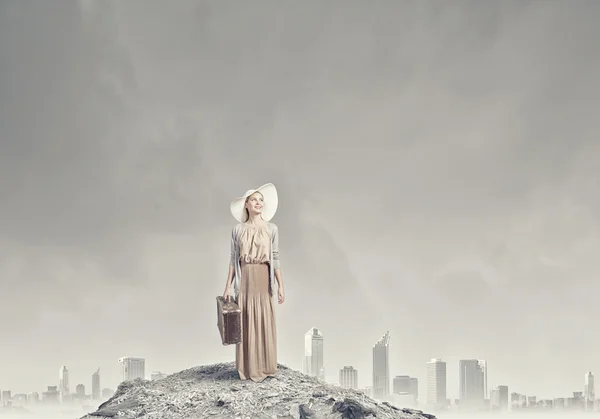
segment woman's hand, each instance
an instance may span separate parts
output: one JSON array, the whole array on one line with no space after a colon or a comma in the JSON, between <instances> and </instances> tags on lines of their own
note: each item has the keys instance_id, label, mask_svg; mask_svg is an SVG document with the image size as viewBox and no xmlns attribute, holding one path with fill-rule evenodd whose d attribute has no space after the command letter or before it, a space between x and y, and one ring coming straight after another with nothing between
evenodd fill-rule
<instances>
[{"instance_id":1,"label":"woman's hand","mask_svg":"<svg viewBox=\"0 0 600 419\"><path fill-rule=\"evenodd\" d=\"M281 304L283 303L285 299L283 287L279 287L278 290L278 303Z\"/></svg>"},{"instance_id":2,"label":"woman's hand","mask_svg":"<svg viewBox=\"0 0 600 419\"><path fill-rule=\"evenodd\" d=\"M231 290L229 285L227 286L226 287L223 296L224 300L227 302L230 298L231 294Z\"/></svg>"}]
</instances>

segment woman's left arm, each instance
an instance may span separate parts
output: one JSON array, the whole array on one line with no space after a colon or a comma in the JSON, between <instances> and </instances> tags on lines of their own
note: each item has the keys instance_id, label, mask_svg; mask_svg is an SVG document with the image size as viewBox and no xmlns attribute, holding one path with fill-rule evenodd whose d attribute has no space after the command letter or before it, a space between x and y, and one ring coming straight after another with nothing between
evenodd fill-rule
<instances>
[{"instance_id":1,"label":"woman's left arm","mask_svg":"<svg viewBox=\"0 0 600 419\"><path fill-rule=\"evenodd\" d=\"M280 267L279 252L279 240L278 227L274 224L273 233L272 245L273 263L274 272L278 285L278 289L282 292L284 288L281 273Z\"/></svg>"}]
</instances>

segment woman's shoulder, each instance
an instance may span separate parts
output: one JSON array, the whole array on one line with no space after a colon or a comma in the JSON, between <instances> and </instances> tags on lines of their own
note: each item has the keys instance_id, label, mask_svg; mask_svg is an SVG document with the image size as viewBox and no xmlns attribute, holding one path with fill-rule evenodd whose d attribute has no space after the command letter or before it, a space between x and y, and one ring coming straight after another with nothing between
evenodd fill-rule
<instances>
[{"instance_id":1,"label":"woman's shoulder","mask_svg":"<svg viewBox=\"0 0 600 419\"><path fill-rule=\"evenodd\" d=\"M240 223L242 222L235 224L232 229L233 234L234 233L238 233L243 227L244 223Z\"/></svg>"},{"instance_id":2,"label":"woman's shoulder","mask_svg":"<svg viewBox=\"0 0 600 419\"><path fill-rule=\"evenodd\" d=\"M232 232L236 233L238 232L246 226L246 223L242 222L235 224L232 229ZM266 223L266 224L268 228L272 231L278 231L278 227L275 223L269 222Z\"/></svg>"}]
</instances>

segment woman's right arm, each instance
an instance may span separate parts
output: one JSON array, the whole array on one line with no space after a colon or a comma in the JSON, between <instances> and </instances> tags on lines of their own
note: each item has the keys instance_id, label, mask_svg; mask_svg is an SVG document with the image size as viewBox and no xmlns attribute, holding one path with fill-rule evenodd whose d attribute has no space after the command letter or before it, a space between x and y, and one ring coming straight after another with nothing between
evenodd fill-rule
<instances>
[{"instance_id":1,"label":"woman's right arm","mask_svg":"<svg viewBox=\"0 0 600 419\"><path fill-rule=\"evenodd\" d=\"M230 290L233 280L235 274L236 252L235 227L232 231L230 242L230 258L229 269L226 282L225 293Z\"/></svg>"},{"instance_id":2,"label":"woman's right arm","mask_svg":"<svg viewBox=\"0 0 600 419\"><path fill-rule=\"evenodd\" d=\"M229 270L227 278L225 290L227 290L231 287L233 279L235 273L235 269L233 265L230 264L229 266Z\"/></svg>"}]
</instances>

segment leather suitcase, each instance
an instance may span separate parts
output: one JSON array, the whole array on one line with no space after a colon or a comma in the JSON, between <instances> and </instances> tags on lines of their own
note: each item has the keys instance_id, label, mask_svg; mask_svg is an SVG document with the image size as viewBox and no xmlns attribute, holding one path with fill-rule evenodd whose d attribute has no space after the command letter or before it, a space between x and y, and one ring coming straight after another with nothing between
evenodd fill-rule
<instances>
[{"instance_id":1,"label":"leather suitcase","mask_svg":"<svg viewBox=\"0 0 600 419\"><path fill-rule=\"evenodd\" d=\"M222 296L216 297L217 303L217 324L221 337L223 345L228 345L241 343L242 339L241 332L241 310L239 306L231 300L226 302Z\"/></svg>"}]
</instances>

